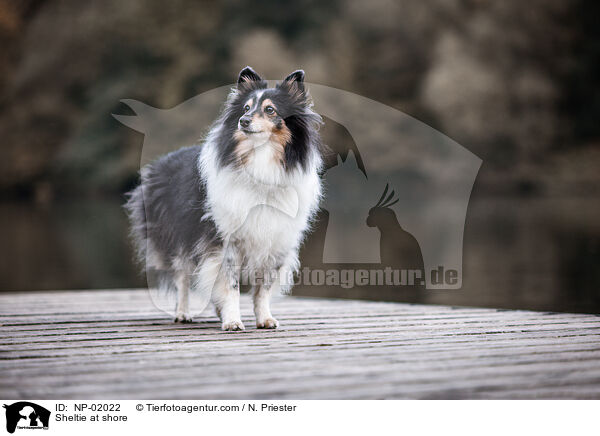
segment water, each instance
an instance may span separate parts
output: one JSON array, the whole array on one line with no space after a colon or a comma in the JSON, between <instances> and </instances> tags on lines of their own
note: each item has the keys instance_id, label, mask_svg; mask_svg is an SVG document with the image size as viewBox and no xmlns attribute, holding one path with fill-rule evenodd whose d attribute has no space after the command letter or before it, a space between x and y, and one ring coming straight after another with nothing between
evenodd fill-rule
<instances>
[{"instance_id":1,"label":"water","mask_svg":"<svg viewBox=\"0 0 600 436\"><path fill-rule=\"evenodd\" d=\"M15 203L0 205L0 239L4 252L4 259L0 266L0 290L115 288L145 286L145 282L132 261L132 249L128 241L127 219L122 209L119 198L104 199L82 200L56 203L50 207L37 207L29 204Z\"/></svg>"},{"instance_id":2,"label":"water","mask_svg":"<svg viewBox=\"0 0 600 436\"><path fill-rule=\"evenodd\" d=\"M464 240L463 288L459 290L428 290L408 291L384 288L380 289L297 287L293 294L343 298L350 298L519 309L600 313L600 207L596 198L532 197L474 197L469 204ZM117 197L60 202L50 207L39 207L26 203L5 203L0 205L0 242L4 250L3 260L0 264L0 290L122 288L145 286L145 282L133 260L132 248L128 240L127 220L121 206L122 198Z\"/></svg>"}]
</instances>

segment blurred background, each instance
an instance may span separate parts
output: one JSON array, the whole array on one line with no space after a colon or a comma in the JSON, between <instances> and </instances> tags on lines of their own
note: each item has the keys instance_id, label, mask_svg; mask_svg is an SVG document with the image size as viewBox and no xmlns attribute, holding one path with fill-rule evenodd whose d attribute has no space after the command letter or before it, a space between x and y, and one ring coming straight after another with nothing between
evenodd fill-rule
<instances>
[{"instance_id":1,"label":"blurred background","mask_svg":"<svg viewBox=\"0 0 600 436\"><path fill-rule=\"evenodd\" d=\"M455 291L423 291L416 296L342 289L322 296L561 311L600 312L600 22L600 4L591 0L545 0L489 2L483 0L387 1L296 1L289 4L263 0L210 2L145 0L89 2L70 0L0 0L0 245L0 290L114 288L146 286L145 280L133 262L122 195L136 184L143 136L117 122L110 113L132 114L119 100L130 97L160 108L170 108L202 92L234 82L239 69L248 64L269 78L282 77L296 68L304 68L309 82L336 87L374 99L413 116L456 140L483 160L470 202L465 230L463 288ZM298 289L295 294L319 295L319 291Z\"/></svg>"}]
</instances>

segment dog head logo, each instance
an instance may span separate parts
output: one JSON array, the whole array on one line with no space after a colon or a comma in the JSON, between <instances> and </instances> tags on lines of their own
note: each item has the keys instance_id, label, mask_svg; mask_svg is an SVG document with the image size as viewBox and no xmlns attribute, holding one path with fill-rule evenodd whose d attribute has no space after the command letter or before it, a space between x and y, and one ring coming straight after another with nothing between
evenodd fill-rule
<instances>
[{"instance_id":1,"label":"dog head logo","mask_svg":"<svg viewBox=\"0 0 600 436\"><path fill-rule=\"evenodd\" d=\"M21 401L8 405L4 405L6 417L6 429L10 434L14 433L16 429L48 429L51 412L45 408L32 402Z\"/></svg>"}]
</instances>

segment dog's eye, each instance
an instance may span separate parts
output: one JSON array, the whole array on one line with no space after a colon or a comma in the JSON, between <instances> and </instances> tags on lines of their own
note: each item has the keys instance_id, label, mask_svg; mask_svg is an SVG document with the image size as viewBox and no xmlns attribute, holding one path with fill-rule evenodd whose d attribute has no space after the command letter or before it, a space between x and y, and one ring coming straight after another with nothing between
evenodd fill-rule
<instances>
[{"instance_id":1,"label":"dog's eye","mask_svg":"<svg viewBox=\"0 0 600 436\"><path fill-rule=\"evenodd\" d=\"M250 107L249 105L245 105L243 109L244 109L244 112L248 112L250 108Z\"/></svg>"},{"instance_id":2,"label":"dog's eye","mask_svg":"<svg viewBox=\"0 0 600 436\"><path fill-rule=\"evenodd\" d=\"M265 108L265 112L270 115L274 113L275 111L275 109L271 106L266 106Z\"/></svg>"}]
</instances>

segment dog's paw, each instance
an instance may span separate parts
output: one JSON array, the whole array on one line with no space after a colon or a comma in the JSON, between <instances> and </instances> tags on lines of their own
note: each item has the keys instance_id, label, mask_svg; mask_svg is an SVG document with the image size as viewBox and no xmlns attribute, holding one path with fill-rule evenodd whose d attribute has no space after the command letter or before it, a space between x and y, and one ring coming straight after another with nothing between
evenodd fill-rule
<instances>
[{"instance_id":1,"label":"dog's paw","mask_svg":"<svg viewBox=\"0 0 600 436\"><path fill-rule=\"evenodd\" d=\"M192 317L189 315L184 313L180 313L178 314L177 314L174 320L175 323L191 323L192 321Z\"/></svg>"},{"instance_id":2,"label":"dog's paw","mask_svg":"<svg viewBox=\"0 0 600 436\"><path fill-rule=\"evenodd\" d=\"M270 317L261 321L257 321L257 328L262 329L275 329L279 326L279 322L275 319L271 317Z\"/></svg>"},{"instance_id":3,"label":"dog's paw","mask_svg":"<svg viewBox=\"0 0 600 436\"><path fill-rule=\"evenodd\" d=\"M222 330L227 331L240 331L245 330L245 326L242 322L238 320L224 322L222 322Z\"/></svg>"}]
</instances>

